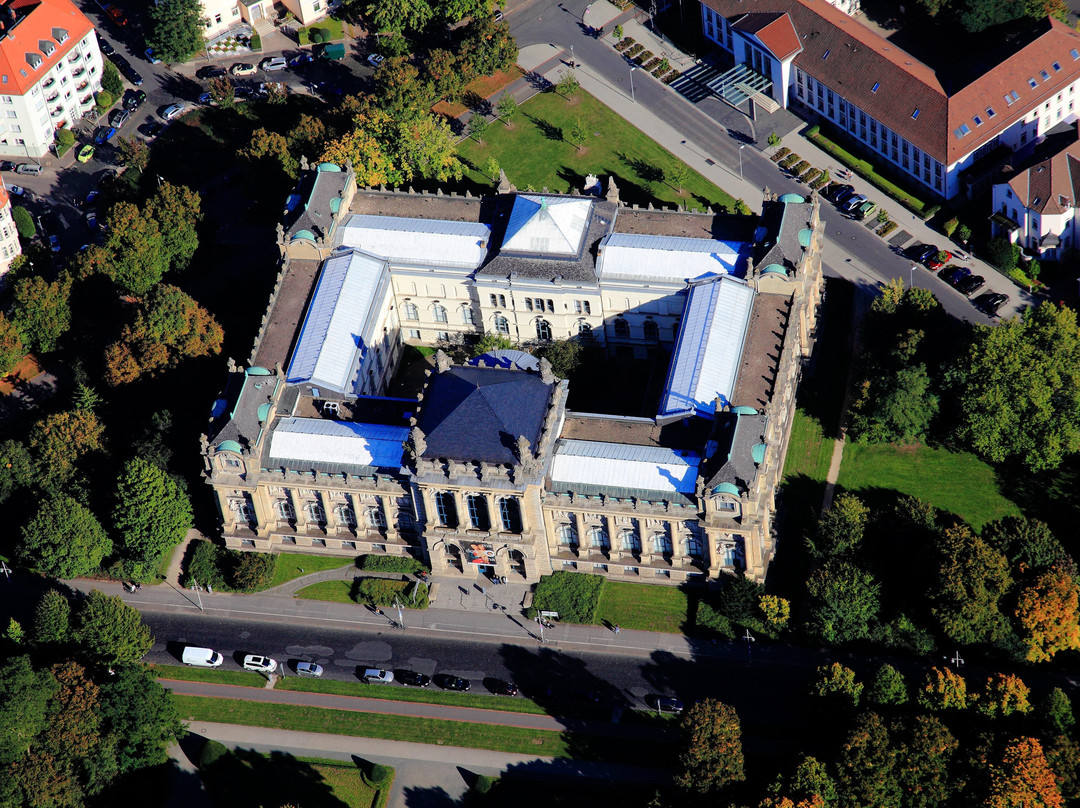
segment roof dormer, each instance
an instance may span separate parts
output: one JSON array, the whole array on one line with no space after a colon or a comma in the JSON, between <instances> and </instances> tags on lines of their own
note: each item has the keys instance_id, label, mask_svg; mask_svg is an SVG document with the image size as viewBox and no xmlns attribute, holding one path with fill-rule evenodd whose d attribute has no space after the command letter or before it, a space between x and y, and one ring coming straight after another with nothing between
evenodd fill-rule
<instances>
[{"instance_id":1,"label":"roof dormer","mask_svg":"<svg viewBox=\"0 0 1080 808\"><path fill-rule=\"evenodd\" d=\"M51 28L51 36L57 43L62 44L69 38L69 34L67 30L57 27Z\"/></svg>"},{"instance_id":2,"label":"roof dormer","mask_svg":"<svg viewBox=\"0 0 1080 808\"><path fill-rule=\"evenodd\" d=\"M44 39L40 39L38 45L39 50L44 54L46 58L50 57L56 50L56 45L52 40Z\"/></svg>"},{"instance_id":3,"label":"roof dormer","mask_svg":"<svg viewBox=\"0 0 1080 808\"><path fill-rule=\"evenodd\" d=\"M27 63L32 69L36 69L41 66L44 60L40 53L34 52L25 52L25 59Z\"/></svg>"}]
</instances>

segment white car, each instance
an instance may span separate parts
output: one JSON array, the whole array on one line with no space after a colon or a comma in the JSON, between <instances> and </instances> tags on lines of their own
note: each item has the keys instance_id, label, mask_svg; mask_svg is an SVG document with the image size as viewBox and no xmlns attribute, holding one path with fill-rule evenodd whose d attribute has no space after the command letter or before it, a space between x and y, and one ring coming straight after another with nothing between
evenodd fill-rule
<instances>
[{"instance_id":1,"label":"white car","mask_svg":"<svg viewBox=\"0 0 1080 808\"><path fill-rule=\"evenodd\" d=\"M394 680L394 674L389 671L381 669L370 668L364 670L360 678L364 683L385 684L391 684Z\"/></svg>"},{"instance_id":2,"label":"white car","mask_svg":"<svg viewBox=\"0 0 1080 808\"><path fill-rule=\"evenodd\" d=\"M323 667L317 664L309 662L300 662L296 664L296 672L298 676L321 677L323 673Z\"/></svg>"},{"instance_id":3,"label":"white car","mask_svg":"<svg viewBox=\"0 0 1080 808\"><path fill-rule=\"evenodd\" d=\"M244 669L254 671L266 673L273 673L277 668L277 661L268 657L256 655L246 655L243 664Z\"/></svg>"},{"instance_id":4,"label":"white car","mask_svg":"<svg viewBox=\"0 0 1080 808\"><path fill-rule=\"evenodd\" d=\"M384 60L384 58L381 54L372 53L367 56L367 60L371 65L375 67L379 67Z\"/></svg>"},{"instance_id":5,"label":"white car","mask_svg":"<svg viewBox=\"0 0 1080 808\"><path fill-rule=\"evenodd\" d=\"M166 121L170 121L184 113L186 109L186 105L182 103L178 103L167 106L160 114L162 119Z\"/></svg>"},{"instance_id":6,"label":"white car","mask_svg":"<svg viewBox=\"0 0 1080 808\"><path fill-rule=\"evenodd\" d=\"M7 189L10 194L17 196L22 196L26 194L25 190L21 186L15 185L8 185Z\"/></svg>"}]
</instances>

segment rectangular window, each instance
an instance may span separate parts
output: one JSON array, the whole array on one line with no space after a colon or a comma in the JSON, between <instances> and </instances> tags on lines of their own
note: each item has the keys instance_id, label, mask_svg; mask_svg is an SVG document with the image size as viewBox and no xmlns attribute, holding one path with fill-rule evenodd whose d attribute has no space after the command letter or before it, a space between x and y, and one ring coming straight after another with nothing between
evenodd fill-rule
<instances>
[{"instance_id":1,"label":"rectangular window","mask_svg":"<svg viewBox=\"0 0 1080 808\"><path fill-rule=\"evenodd\" d=\"M988 118L992 118L996 116L996 112L991 108L987 107L986 111Z\"/></svg>"},{"instance_id":2,"label":"rectangular window","mask_svg":"<svg viewBox=\"0 0 1080 808\"><path fill-rule=\"evenodd\" d=\"M436 341L449 341L450 337L449 333L444 331L436 332Z\"/></svg>"},{"instance_id":3,"label":"rectangular window","mask_svg":"<svg viewBox=\"0 0 1080 808\"><path fill-rule=\"evenodd\" d=\"M1055 62L1051 65L1055 71L1056 72L1061 70L1061 66L1059 62Z\"/></svg>"},{"instance_id":4,"label":"rectangular window","mask_svg":"<svg viewBox=\"0 0 1080 808\"><path fill-rule=\"evenodd\" d=\"M579 300L574 300L574 307L575 313L579 314L582 313L582 302Z\"/></svg>"},{"instance_id":5,"label":"rectangular window","mask_svg":"<svg viewBox=\"0 0 1080 808\"><path fill-rule=\"evenodd\" d=\"M417 329L409 329L407 333L409 339L418 340L421 338L420 331Z\"/></svg>"},{"instance_id":6,"label":"rectangular window","mask_svg":"<svg viewBox=\"0 0 1080 808\"><path fill-rule=\"evenodd\" d=\"M541 312L545 312L544 299L537 298L534 302L537 311Z\"/></svg>"},{"instance_id":7,"label":"rectangular window","mask_svg":"<svg viewBox=\"0 0 1080 808\"><path fill-rule=\"evenodd\" d=\"M497 307L498 303L497 302L497 296L494 294L490 294L490 305L493 307Z\"/></svg>"},{"instance_id":8,"label":"rectangular window","mask_svg":"<svg viewBox=\"0 0 1080 808\"><path fill-rule=\"evenodd\" d=\"M912 114L911 117L913 120L918 118L920 111L917 107Z\"/></svg>"},{"instance_id":9,"label":"rectangular window","mask_svg":"<svg viewBox=\"0 0 1080 808\"><path fill-rule=\"evenodd\" d=\"M216 14L215 17L215 22L216 24L220 24L222 22L222 18L220 14Z\"/></svg>"},{"instance_id":10,"label":"rectangular window","mask_svg":"<svg viewBox=\"0 0 1080 808\"><path fill-rule=\"evenodd\" d=\"M499 297L499 302L500 308L506 308L506 300L504 295L500 294Z\"/></svg>"},{"instance_id":11,"label":"rectangular window","mask_svg":"<svg viewBox=\"0 0 1080 808\"><path fill-rule=\"evenodd\" d=\"M1036 80L1034 78L1030 77L1029 76L1028 82L1030 87L1034 89L1035 88L1037 88L1038 84Z\"/></svg>"},{"instance_id":12,"label":"rectangular window","mask_svg":"<svg viewBox=\"0 0 1080 808\"><path fill-rule=\"evenodd\" d=\"M1076 48L1070 50L1070 55L1074 61L1080 60L1080 52Z\"/></svg>"},{"instance_id":13,"label":"rectangular window","mask_svg":"<svg viewBox=\"0 0 1080 808\"><path fill-rule=\"evenodd\" d=\"M583 301L584 311L585 314L591 314L591 306L589 301ZM1071 103L1070 106L1071 109Z\"/></svg>"},{"instance_id":14,"label":"rectangular window","mask_svg":"<svg viewBox=\"0 0 1080 808\"><path fill-rule=\"evenodd\" d=\"M532 298L524 298L525 307L528 312L533 310Z\"/></svg>"},{"instance_id":15,"label":"rectangular window","mask_svg":"<svg viewBox=\"0 0 1080 808\"><path fill-rule=\"evenodd\" d=\"M982 126L983 122L980 116L976 115L973 119L976 126L977 127Z\"/></svg>"},{"instance_id":16,"label":"rectangular window","mask_svg":"<svg viewBox=\"0 0 1080 808\"><path fill-rule=\"evenodd\" d=\"M880 86L880 82L875 82L871 90L872 93L876 93L878 90Z\"/></svg>"},{"instance_id":17,"label":"rectangular window","mask_svg":"<svg viewBox=\"0 0 1080 808\"><path fill-rule=\"evenodd\" d=\"M824 53L822 57L823 61L827 59L831 52L828 48Z\"/></svg>"}]
</instances>

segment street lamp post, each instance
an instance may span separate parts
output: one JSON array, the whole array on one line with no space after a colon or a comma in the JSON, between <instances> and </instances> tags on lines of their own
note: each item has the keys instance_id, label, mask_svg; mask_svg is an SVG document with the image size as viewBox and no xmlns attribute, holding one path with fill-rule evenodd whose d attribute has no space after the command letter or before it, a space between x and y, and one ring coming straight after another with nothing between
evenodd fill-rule
<instances>
[{"instance_id":1,"label":"street lamp post","mask_svg":"<svg viewBox=\"0 0 1080 808\"><path fill-rule=\"evenodd\" d=\"M914 264L911 264L909 268L909 288L913 288L913 278L916 267Z\"/></svg>"},{"instance_id":2,"label":"street lamp post","mask_svg":"<svg viewBox=\"0 0 1080 808\"><path fill-rule=\"evenodd\" d=\"M571 68L576 70L576 62L574 54L574 46L572 45L570 46L571 54Z\"/></svg>"},{"instance_id":3,"label":"street lamp post","mask_svg":"<svg viewBox=\"0 0 1080 808\"><path fill-rule=\"evenodd\" d=\"M630 66L630 84L632 97L632 101L636 104L636 97L634 89L633 78L633 72L637 69L636 66Z\"/></svg>"},{"instance_id":4,"label":"street lamp post","mask_svg":"<svg viewBox=\"0 0 1080 808\"><path fill-rule=\"evenodd\" d=\"M746 144L741 144L739 147L739 171L740 179L743 179L743 167L742 152Z\"/></svg>"}]
</instances>

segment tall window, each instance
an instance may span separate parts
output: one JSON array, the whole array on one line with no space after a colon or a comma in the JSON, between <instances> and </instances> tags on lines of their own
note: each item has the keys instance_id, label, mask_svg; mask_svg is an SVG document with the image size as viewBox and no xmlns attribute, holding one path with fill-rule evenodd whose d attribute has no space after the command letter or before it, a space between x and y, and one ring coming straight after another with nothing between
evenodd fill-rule
<instances>
[{"instance_id":1,"label":"tall window","mask_svg":"<svg viewBox=\"0 0 1080 808\"><path fill-rule=\"evenodd\" d=\"M275 506L279 519L286 521L295 521L295 513L292 505L286 498L276 501Z\"/></svg>"},{"instance_id":2,"label":"tall window","mask_svg":"<svg viewBox=\"0 0 1080 808\"><path fill-rule=\"evenodd\" d=\"M539 320L536 324L537 339L545 341L550 341L552 338L551 325L545 320Z\"/></svg>"},{"instance_id":3,"label":"tall window","mask_svg":"<svg viewBox=\"0 0 1080 808\"><path fill-rule=\"evenodd\" d=\"M369 506L365 511L365 520L368 526L377 529L384 529L386 526L386 518L380 505Z\"/></svg>"},{"instance_id":4,"label":"tall window","mask_svg":"<svg viewBox=\"0 0 1080 808\"><path fill-rule=\"evenodd\" d=\"M592 328L590 324L586 322L582 321L578 323L578 334L584 337L592 337Z\"/></svg>"},{"instance_id":5,"label":"tall window","mask_svg":"<svg viewBox=\"0 0 1080 808\"><path fill-rule=\"evenodd\" d=\"M634 530L630 529L624 529L620 534L620 549L637 553L641 552L641 547L640 538Z\"/></svg>"},{"instance_id":6,"label":"tall window","mask_svg":"<svg viewBox=\"0 0 1080 808\"><path fill-rule=\"evenodd\" d=\"M447 492L438 492L435 497L435 502L439 524L445 527L454 528L458 527L458 518L455 499L451 493Z\"/></svg>"},{"instance_id":7,"label":"tall window","mask_svg":"<svg viewBox=\"0 0 1080 808\"><path fill-rule=\"evenodd\" d=\"M486 497L479 495L469 495L467 498L467 504L471 526L475 529L480 530L490 530L490 521Z\"/></svg>"},{"instance_id":8,"label":"tall window","mask_svg":"<svg viewBox=\"0 0 1080 808\"><path fill-rule=\"evenodd\" d=\"M499 316L495 316L494 323L495 329L498 334L509 335L509 328L508 321L505 317Z\"/></svg>"},{"instance_id":9,"label":"tall window","mask_svg":"<svg viewBox=\"0 0 1080 808\"><path fill-rule=\"evenodd\" d=\"M610 541L606 529L601 526L594 526L589 531L589 536L590 546L596 548L606 550L610 548Z\"/></svg>"},{"instance_id":10,"label":"tall window","mask_svg":"<svg viewBox=\"0 0 1080 808\"><path fill-rule=\"evenodd\" d=\"M471 306L463 305L460 310L461 322L466 325L475 325L475 317Z\"/></svg>"},{"instance_id":11,"label":"tall window","mask_svg":"<svg viewBox=\"0 0 1080 808\"><path fill-rule=\"evenodd\" d=\"M325 512L321 504L316 502L309 502L305 507L305 511L308 521L320 524L326 524L326 519Z\"/></svg>"},{"instance_id":12,"label":"tall window","mask_svg":"<svg viewBox=\"0 0 1080 808\"><path fill-rule=\"evenodd\" d=\"M621 318L617 318L614 322L614 329L616 337L630 337L630 330L629 323L625 320Z\"/></svg>"},{"instance_id":13,"label":"tall window","mask_svg":"<svg viewBox=\"0 0 1080 808\"><path fill-rule=\"evenodd\" d=\"M558 541L560 545L570 547L577 546L578 542L576 530L572 525L568 524L559 525L558 532Z\"/></svg>"},{"instance_id":14,"label":"tall window","mask_svg":"<svg viewBox=\"0 0 1080 808\"><path fill-rule=\"evenodd\" d=\"M419 316L418 309L414 303L406 301L403 305L403 313L404 319L411 320L419 320Z\"/></svg>"},{"instance_id":15,"label":"tall window","mask_svg":"<svg viewBox=\"0 0 1080 808\"><path fill-rule=\"evenodd\" d=\"M659 326L654 320L646 320L643 325L643 330L645 339L650 340L659 340Z\"/></svg>"},{"instance_id":16,"label":"tall window","mask_svg":"<svg viewBox=\"0 0 1080 808\"><path fill-rule=\"evenodd\" d=\"M703 554L703 550L702 543L700 538L689 534L685 539L685 549L686 555L695 558L700 558Z\"/></svg>"},{"instance_id":17,"label":"tall window","mask_svg":"<svg viewBox=\"0 0 1080 808\"><path fill-rule=\"evenodd\" d=\"M509 497L504 497L499 499L499 507L503 530L506 532L518 534L522 532L522 524L519 501L515 498Z\"/></svg>"},{"instance_id":18,"label":"tall window","mask_svg":"<svg viewBox=\"0 0 1080 808\"><path fill-rule=\"evenodd\" d=\"M445 323L448 322L447 313L446 308L437 304L432 307L433 318L437 322Z\"/></svg>"},{"instance_id":19,"label":"tall window","mask_svg":"<svg viewBox=\"0 0 1080 808\"><path fill-rule=\"evenodd\" d=\"M351 506L342 504L337 509L337 517L340 523L345 525L350 528L356 527L357 522L355 513Z\"/></svg>"},{"instance_id":20,"label":"tall window","mask_svg":"<svg viewBox=\"0 0 1080 808\"><path fill-rule=\"evenodd\" d=\"M672 543L670 537L665 533L655 533L652 538L652 552L667 555L672 555Z\"/></svg>"}]
</instances>

